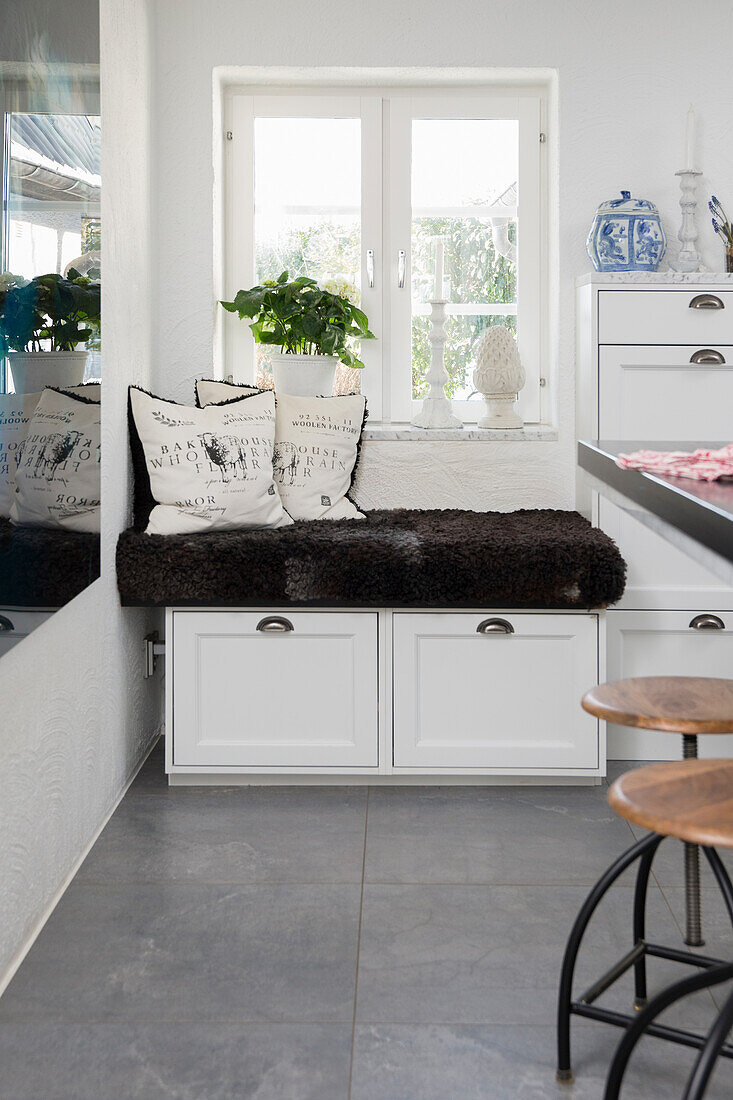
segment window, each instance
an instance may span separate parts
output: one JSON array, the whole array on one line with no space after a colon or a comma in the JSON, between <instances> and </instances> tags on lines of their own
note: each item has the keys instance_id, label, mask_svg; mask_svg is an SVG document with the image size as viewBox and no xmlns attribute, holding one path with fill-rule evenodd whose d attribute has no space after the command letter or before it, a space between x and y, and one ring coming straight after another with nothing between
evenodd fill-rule
<instances>
[{"instance_id":1,"label":"window","mask_svg":"<svg viewBox=\"0 0 733 1100\"><path fill-rule=\"evenodd\" d=\"M475 421L484 408L470 381L476 342L487 326L506 325L517 335L528 378L520 403L525 421L539 422L544 326L541 266L545 255L540 131L543 100L537 89L506 96L489 90L345 89L255 94L232 88L225 99L225 166L222 295L232 297L238 289L288 271L338 285L365 309L378 341L363 343L364 372L338 370L337 392L366 392L372 419L409 422L425 393L437 240L443 241L445 260L444 298L448 298L446 360L449 396L465 422ZM255 347L246 325L222 316L224 372L239 380L269 384L268 352Z\"/></svg>"},{"instance_id":2,"label":"window","mask_svg":"<svg viewBox=\"0 0 733 1100\"><path fill-rule=\"evenodd\" d=\"M38 275L54 272L63 273L71 266L85 274L98 272L100 265L101 132L99 115L6 110L3 114L4 128L3 214L0 234L2 269L29 280ZM101 359L98 347L93 347L89 356L86 379L100 377ZM9 379L0 371L0 393L8 387ZM88 97L96 107L98 95Z\"/></svg>"}]
</instances>

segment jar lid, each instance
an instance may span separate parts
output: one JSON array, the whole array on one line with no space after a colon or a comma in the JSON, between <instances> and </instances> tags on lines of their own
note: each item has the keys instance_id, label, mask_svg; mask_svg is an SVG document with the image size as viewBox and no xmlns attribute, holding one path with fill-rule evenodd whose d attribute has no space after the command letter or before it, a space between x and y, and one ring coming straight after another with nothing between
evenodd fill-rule
<instances>
[{"instance_id":1,"label":"jar lid","mask_svg":"<svg viewBox=\"0 0 733 1100\"><path fill-rule=\"evenodd\" d=\"M658 213L657 208L653 203L648 200L632 198L630 191L621 190L620 197L601 203L597 209L597 214L610 213L633 213L637 212Z\"/></svg>"}]
</instances>

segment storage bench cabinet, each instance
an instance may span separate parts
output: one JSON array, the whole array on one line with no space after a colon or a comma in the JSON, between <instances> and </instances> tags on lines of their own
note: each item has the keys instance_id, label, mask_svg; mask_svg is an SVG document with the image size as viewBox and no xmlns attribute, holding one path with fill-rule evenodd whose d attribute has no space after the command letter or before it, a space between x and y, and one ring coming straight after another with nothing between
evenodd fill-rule
<instances>
[{"instance_id":1,"label":"storage bench cabinet","mask_svg":"<svg viewBox=\"0 0 733 1100\"><path fill-rule=\"evenodd\" d=\"M172 783L342 781L344 775L394 782L466 776L472 783L493 776L599 777L605 770L605 748L599 723L580 708L580 698L599 678L599 614L574 612L344 610L338 609L167 609L166 649L167 767Z\"/></svg>"}]
</instances>

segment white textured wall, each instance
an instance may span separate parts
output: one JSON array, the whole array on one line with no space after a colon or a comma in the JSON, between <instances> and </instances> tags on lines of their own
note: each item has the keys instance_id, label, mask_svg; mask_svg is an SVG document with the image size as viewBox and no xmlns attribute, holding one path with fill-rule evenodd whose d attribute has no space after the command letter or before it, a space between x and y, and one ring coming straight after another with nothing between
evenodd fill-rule
<instances>
[{"instance_id":1,"label":"white textured wall","mask_svg":"<svg viewBox=\"0 0 733 1100\"><path fill-rule=\"evenodd\" d=\"M583 244L596 205L624 187L659 203L673 245L678 223L678 183L673 172L681 166L685 112L692 101L698 110L702 195L712 187L733 202L733 124L725 85L733 20L730 0L706 0L692 11L685 0L601 2L597 0L486 0L401 0L323 0L316 6L295 0L259 5L233 0L154 0L156 88L155 92L157 277L166 299L157 333L154 385L161 393L190 400L190 379L211 369L213 328L212 237L212 68L225 65L555 68L559 78L559 130L550 133L559 164L558 256L553 264L553 294L560 307L554 349L559 369L553 382L560 434L557 443L368 443L363 450L362 501L367 505L468 503L476 507L511 507L539 504L572 506L574 493L574 277L590 267ZM720 266L721 252L705 219L701 225L703 250L709 263Z\"/></svg>"},{"instance_id":2,"label":"white textured wall","mask_svg":"<svg viewBox=\"0 0 733 1100\"><path fill-rule=\"evenodd\" d=\"M104 341L102 577L3 658L0 667L0 989L65 880L119 796L160 722L159 684L142 680L141 638L150 627L148 614L119 609L114 576L114 548L118 531L128 523L127 433L124 394L129 379L149 379L152 308L147 270L150 235L148 109L149 87L145 0L117 1L104 10L105 46L102 58L103 111ZM135 228L116 232L116 214L123 209Z\"/></svg>"}]
</instances>

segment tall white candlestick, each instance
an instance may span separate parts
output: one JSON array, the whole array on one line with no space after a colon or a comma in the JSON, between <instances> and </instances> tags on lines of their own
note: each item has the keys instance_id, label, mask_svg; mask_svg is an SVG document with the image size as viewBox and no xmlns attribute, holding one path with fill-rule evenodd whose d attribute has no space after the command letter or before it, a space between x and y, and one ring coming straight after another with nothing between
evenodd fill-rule
<instances>
[{"instance_id":1,"label":"tall white candlestick","mask_svg":"<svg viewBox=\"0 0 733 1100\"><path fill-rule=\"evenodd\" d=\"M433 297L437 300L443 299L444 269L444 245L443 240L439 238L436 243L436 251L435 272Z\"/></svg>"},{"instance_id":2,"label":"tall white candlestick","mask_svg":"<svg viewBox=\"0 0 733 1100\"><path fill-rule=\"evenodd\" d=\"M688 171L694 171L694 149L695 127L695 114L693 106L690 105L686 118L685 166Z\"/></svg>"}]
</instances>

